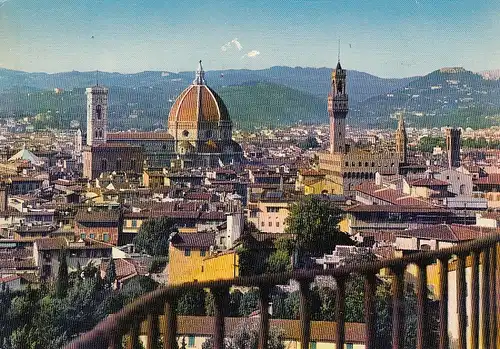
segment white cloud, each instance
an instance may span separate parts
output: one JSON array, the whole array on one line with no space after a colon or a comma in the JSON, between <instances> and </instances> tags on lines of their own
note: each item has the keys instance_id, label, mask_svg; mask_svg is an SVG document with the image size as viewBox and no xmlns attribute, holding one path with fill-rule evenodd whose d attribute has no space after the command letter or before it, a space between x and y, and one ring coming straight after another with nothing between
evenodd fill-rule
<instances>
[{"instance_id":1,"label":"white cloud","mask_svg":"<svg viewBox=\"0 0 500 349\"><path fill-rule=\"evenodd\" d=\"M236 37L234 39L228 42L221 47L221 50L224 52L231 48L231 47L235 47L238 51L241 51L243 47ZM3 0L0 0L1 1Z\"/></svg>"},{"instance_id":2,"label":"white cloud","mask_svg":"<svg viewBox=\"0 0 500 349\"><path fill-rule=\"evenodd\" d=\"M247 57L251 58L255 58L256 56L260 55L260 51L256 50L253 50L249 52L242 56L242 58Z\"/></svg>"},{"instance_id":3,"label":"white cloud","mask_svg":"<svg viewBox=\"0 0 500 349\"><path fill-rule=\"evenodd\" d=\"M3 7L5 4L6 3L10 1L11 0L0 0L0 7Z\"/></svg>"}]
</instances>

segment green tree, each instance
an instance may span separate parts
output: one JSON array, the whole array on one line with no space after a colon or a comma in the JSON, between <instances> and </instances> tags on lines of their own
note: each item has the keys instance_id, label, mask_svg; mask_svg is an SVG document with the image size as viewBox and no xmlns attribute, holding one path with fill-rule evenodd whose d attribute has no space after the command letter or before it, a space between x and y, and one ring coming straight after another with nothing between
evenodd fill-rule
<instances>
[{"instance_id":1,"label":"green tree","mask_svg":"<svg viewBox=\"0 0 500 349\"><path fill-rule=\"evenodd\" d=\"M177 310L179 315L201 316L205 314L205 304L206 292L202 289L193 289L187 291L179 298L177 306Z\"/></svg>"},{"instance_id":2,"label":"green tree","mask_svg":"<svg viewBox=\"0 0 500 349\"><path fill-rule=\"evenodd\" d=\"M68 268L67 261L66 250L61 250L59 257L59 266L57 279L56 284L56 296L59 298L63 298L66 296L69 284Z\"/></svg>"},{"instance_id":3,"label":"green tree","mask_svg":"<svg viewBox=\"0 0 500 349\"><path fill-rule=\"evenodd\" d=\"M239 309L239 315L245 317L251 314L251 313L259 308L259 290L257 289L252 289L247 292L243 293L240 304Z\"/></svg>"},{"instance_id":4,"label":"green tree","mask_svg":"<svg viewBox=\"0 0 500 349\"><path fill-rule=\"evenodd\" d=\"M272 273L277 273L291 271L293 268L291 262L291 256L294 249L294 241L291 239L287 239L281 238L276 240L274 245L276 249L269 257L267 261L267 272Z\"/></svg>"},{"instance_id":5,"label":"green tree","mask_svg":"<svg viewBox=\"0 0 500 349\"><path fill-rule=\"evenodd\" d=\"M164 217L156 219L149 219L142 224L137 234L134 238L133 241L137 249L153 256L168 256L169 240L170 234L176 231L175 222L169 218Z\"/></svg>"},{"instance_id":6,"label":"green tree","mask_svg":"<svg viewBox=\"0 0 500 349\"><path fill-rule=\"evenodd\" d=\"M105 276L104 280L104 284L108 287L112 287L115 281L117 276L116 271L116 266L113 258L110 258L110 260L107 267Z\"/></svg>"},{"instance_id":7,"label":"green tree","mask_svg":"<svg viewBox=\"0 0 500 349\"><path fill-rule=\"evenodd\" d=\"M338 225L342 218L342 213L340 209L329 202L325 200L320 200L313 196L305 196L296 203L292 204L290 209L290 213L286 220L287 227L286 232L295 236L296 247L300 257L301 258L308 254L315 256L320 255L326 252L331 252L337 244L353 244L352 240L344 233L338 229Z\"/></svg>"}]
</instances>

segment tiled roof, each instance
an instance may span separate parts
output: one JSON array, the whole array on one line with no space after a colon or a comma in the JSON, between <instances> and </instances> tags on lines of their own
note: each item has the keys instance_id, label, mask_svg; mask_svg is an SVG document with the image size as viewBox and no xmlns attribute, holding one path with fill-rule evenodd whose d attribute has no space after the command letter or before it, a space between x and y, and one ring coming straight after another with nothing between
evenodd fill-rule
<instances>
[{"instance_id":1,"label":"tiled roof","mask_svg":"<svg viewBox=\"0 0 500 349\"><path fill-rule=\"evenodd\" d=\"M95 211L79 210L75 217L75 221L81 223L89 222L110 223L114 223L119 221L120 213L118 210L107 210Z\"/></svg>"},{"instance_id":2,"label":"tiled roof","mask_svg":"<svg viewBox=\"0 0 500 349\"><path fill-rule=\"evenodd\" d=\"M474 185L475 184L485 184L496 185L500 185L500 173L491 173L487 175L488 176L477 178L479 179L473 180Z\"/></svg>"},{"instance_id":3,"label":"tiled roof","mask_svg":"<svg viewBox=\"0 0 500 349\"><path fill-rule=\"evenodd\" d=\"M411 197L401 191L396 190L376 184L372 182L364 182L355 187L356 191L363 193L378 199L386 202L392 205L400 205L423 206L429 206L429 204L425 201L417 198Z\"/></svg>"},{"instance_id":4,"label":"tiled roof","mask_svg":"<svg viewBox=\"0 0 500 349\"><path fill-rule=\"evenodd\" d=\"M214 245L215 241L215 233L207 233L204 232L200 233L177 233L173 235L171 241L173 246L178 247L208 248L213 245Z\"/></svg>"},{"instance_id":5,"label":"tiled roof","mask_svg":"<svg viewBox=\"0 0 500 349\"><path fill-rule=\"evenodd\" d=\"M435 225L424 228L406 230L394 234L400 236L416 237L417 238L456 242L472 240L494 233L500 233L500 228L495 228L487 229L475 226L462 225L456 224L443 224L439 225Z\"/></svg>"},{"instance_id":6,"label":"tiled roof","mask_svg":"<svg viewBox=\"0 0 500 349\"><path fill-rule=\"evenodd\" d=\"M413 212L418 213L433 213L452 214L454 213L444 208L432 206L418 206L396 205L356 205L358 206L351 207L344 209L348 212L382 212L405 213L409 213Z\"/></svg>"},{"instance_id":7,"label":"tiled roof","mask_svg":"<svg viewBox=\"0 0 500 349\"><path fill-rule=\"evenodd\" d=\"M112 246L108 244L89 239L85 239L82 243L71 243L63 237L56 237L54 238L41 238L35 240L38 250L58 250L63 248L68 249L73 249L77 250L84 249L107 249L111 250Z\"/></svg>"},{"instance_id":8,"label":"tiled roof","mask_svg":"<svg viewBox=\"0 0 500 349\"><path fill-rule=\"evenodd\" d=\"M178 326L177 330L179 335L211 336L213 331L214 321L214 317L202 316L178 316ZM317 342L334 342L336 339L336 323L324 321L311 321L311 340ZM270 328L275 328L282 332L284 340L299 340L301 331L301 324L299 320L270 319ZM360 344L365 343L365 324L361 323L348 323L345 324L345 340L349 343L356 343ZM229 335L233 333L239 328L246 325L258 324L258 318L251 319L242 317L236 318L229 317L225 319L225 333ZM141 329L141 334L146 332L146 328L144 325Z\"/></svg>"},{"instance_id":9,"label":"tiled roof","mask_svg":"<svg viewBox=\"0 0 500 349\"><path fill-rule=\"evenodd\" d=\"M226 216L224 212L210 211L212 212L201 212L200 219L209 220L226 220Z\"/></svg>"},{"instance_id":10,"label":"tiled roof","mask_svg":"<svg viewBox=\"0 0 500 349\"><path fill-rule=\"evenodd\" d=\"M447 186L450 184L449 183L438 179L430 178L421 178L423 179L418 179L410 182L409 184L413 186Z\"/></svg>"},{"instance_id":11,"label":"tiled roof","mask_svg":"<svg viewBox=\"0 0 500 349\"><path fill-rule=\"evenodd\" d=\"M134 264L127 260L122 258L118 258L120 259L114 259L115 266L116 270L116 275L118 280L129 277L133 275L137 275L138 274ZM105 273L107 270L110 261L103 261L100 265L100 270Z\"/></svg>"},{"instance_id":12,"label":"tiled roof","mask_svg":"<svg viewBox=\"0 0 500 349\"><path fill-rule=\"evenodd\" d=\"M173 136L168 133L169 132L114 132L106 134L109 140L117 140L125 142L131 140L157 140L159 141L172 140Z\"/></svg>"}]
</instances>

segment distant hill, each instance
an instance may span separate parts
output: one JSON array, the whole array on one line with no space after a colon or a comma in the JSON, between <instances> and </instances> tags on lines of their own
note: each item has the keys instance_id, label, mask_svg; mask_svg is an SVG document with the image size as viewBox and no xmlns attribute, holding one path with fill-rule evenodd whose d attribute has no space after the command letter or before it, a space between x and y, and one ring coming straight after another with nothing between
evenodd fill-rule
<instances>
[{"instance_id":1,"label":"distant hill","mask_svg":"<svg viewBox=\"0 0 500 349\"><path fill-rule=\"evenodd\" d=\"M299 123L310 124L324 123L328 121L326 103L326 97L321 98L284 86L276 84L256 82L238 86L232 86L224 87L219 90L219 94L225 102L235 126L239 128L247 129L255 126L260 126L271 127L279 125L290 125Z\"/></svg>"},{"instance_id":2,"label":"distant hill","mask_svg":"<svg viewBox=\"0 0 500 349\"><path fill-rule=\"evenodd\" d=\"M0 92L17 87L30 87L44 90L57 88L68 89L87 87L95 84L97 77L101 84L110 87L123 87L127 88L152 87L160 88L166 92L169 99L179 94L183 89L193 81L194 71L177 73L154 71L147 71L134 74L126 74L102 72L81 72L75 71L51 74L43 73L30 73L4 69L0 69ZM330 89L331 68L272 67L267 69L257 70L218 70L206 72L206 79L209 85L216 89L224 86L239 85L249 82L275 83L303 91L324 98ZM384 79L365 73L352 70L348 72L348 93L352 95L352 101L357 102L379 94L388 92L404 85L415 78L389 79Z\"/></svg>"},{"instance_id":3,"label":"distant hill","mask_svg":"<svg viewBox=\"0 0 500 349\"><path fill-rule=\"evenodd\" d=\"M408 126L431 127L450 125L476 128L500 124L500 80L488 80L479 75L461 68L443 68L424 76L401 79L384 79L365 73L354 71L348 71L348 89L350 104L348 123L377 127L395 127L397 113L405 112ZM326 97L330 87L331 68L274 67L261 70L240 70L206 71L207 83L222 96L237 127L252 128L264 125L279 126L302 122L328 122L326 107ZM95 72L72 72L52 74L23 72L0 69L0 117L19 117L49 112L50 125L67 127L71 119L85 123L85 87L93 85L97 77ZM173 73L169 72L149 71L135 74L126 74L99 72L99 83L110 87L110 127L117 129L153 129L165 125L172 103L182 90L192 82L194 72ZM56 87L64 91L53 92Z\"/></svg>"},{"instance_id":4,"label":"distant hill","mask_svg":"<svg viewBox=\"0 0 500 349\"><path fill-rule=\"evenodd\" d=\"M147 71L135 74L126 74L102 72L68 72L51 74L43 73L30 73L0 68L0 117L11 116L16 117L50 111L62 126L68 125L72 119L85 123L85 87L94 85L98 78L99 83L110 88L110 125L118 129L139 128L155 128L165 124L172 103L182 90L193 81L194 72L182 72L178 73L154 71ZM206 79L208 84L222 95L232 115L237 119L240 127L261 126L263 121L268 125L287 125L293 120L311 120L311 122L327 122L326 105L326 96L330 89L331 68L272 67L260 70L242 70L206 71ZM354 71L348 71L348 90L352 104L405 85L415 78L391 79L384 79L365 73ZM261 101L265 99L268 112L264 113ZM54 88L64 89L59 93L54 93ZM253 123L251 111L257 112L253 116ZM293 105L298 110L291 110Z\"/></svg>"},{"instance_id":5,"label":"distant hill","mask_svg":"<svg viewBox=\"0 0 500 349\"><path fill-rule=\"evenodd\" d=\"M496 80L500 79L500 69L497 69L493 70L488 70L477 73L484 77L483 78L492 80Z\"/></svg>"},{"instance_id":6,"label":"distant hill","mask_svg":"<svg viewBox=\"0 0 500 349\"><path fill-rule=\"evenodd\" d=\"M362 123L380 126L394 126L396 122L396 114L404 111L409 126L430 127L436 127L449 125L476 128L498 125L500 121L500 81L486 80L481 75L473 73L462 68L443 68L427 75L413 80L406 85L391 92L372 97L361 102L351 110L350 115L356 118Z\"/></svg>"}]
</instances>

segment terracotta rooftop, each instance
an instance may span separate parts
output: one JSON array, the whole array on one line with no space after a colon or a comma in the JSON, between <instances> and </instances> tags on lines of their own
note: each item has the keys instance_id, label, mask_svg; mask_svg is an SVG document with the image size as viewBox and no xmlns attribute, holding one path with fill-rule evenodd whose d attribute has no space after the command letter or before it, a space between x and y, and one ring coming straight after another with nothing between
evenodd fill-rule
<instances>
[{"instance_id":1,"label":"terracotta rooftop","mask_svg":"<svg viewBox=\"0 0 500 349\"><path fill-rule=\"evenodd\" d=\"M215 241L215 233L207 233L177 233L173 235L171 240L172 244L176 247L182 247L203 248L208 248L213 245L214 245Z\"/></svg>"},{"instance_id":2,"label":"terracotta rooftop","mask_svg":"<svg viewBox=\"0 0 500 349\"><path fill-rule=\"evenodd\" d=\"M387 202L388 204L395 205L423 206L429 206L429 204L424 200L408 196L401 191L396 190L376 184L372 182L364 182L355 187L356 191L363 193L383 201Z\"/></svg>"},{"instance_id":3,"label":"terracotta rooftop","mask_svg":"<svg viewBox=\"0 0 500 349\"><path fill-rule=\"evenodd\" d=\"M75 221L81 223L87 222L114 223L119 221L120 216L120 212L117 210L95 210L91 211L83 210L79 210L75 217Z\"/></svg>"},{"instance_id":4,"label":"terracotta rooftop","mask_svg":"<svg viewBox=\"0 0 500 349\"><path fill-rule=\"evenodd\" d=\"M346 208L346 212L382 212L405 213L432 213L453 214L452 212L444 208L432 206L394 205L357 205L357 206Z\"/></svg>"},{"instance_id":5,"label":"terracotta rooftop","mask_svg":"<svg viewBox=\"0 0 500 349\"><path fill-rule=\"evenodd\" d=\"M43 238L35 240L38 250L50 250L69 249L69 250L73 249L77 250L84 249L107 249L111 250L111 245L100 242L94 240L86 239L81 243L75 243L69 242L63 237L57 237L53 238Z\"/></svg>"},{"instance_id":6,"label":"terracotta rooftop","mask_svg":"<svg viewBox=\"0 0 500 349\"><path fill-rule=\"evenodd\" d=\"M177 334L182 335L211 336L213 331L214 321L214 317L202 316L178 316L178 323ZM336 323L324 321L311 321L311 341L320 342L334 342L336 339ZM299 340L301 331L301 325L299 320L270 319L270 328L278 329L282 333L285 340ZM345 324L345 339L347 343L355 343L360 344L365 343L365 324L361 323L348 323ZM225 334L231 334L243 326L250 326L254 324L258 326L258 318L242 318L244 317L234 318L229 317L225 319ZM141 327L141 334L145 333L146 329L145 324Z\"/></svg>"},{"instance_id":7,"label":"terracotta rooftop","mask_svg":"<svg viewBox=\"0 0 500 349\"><path fill-rule=\"evenodd\" d=\"M473 180L473 184L500 185L500 173L491 173L487 175L488 176L477 178L479 179Z\"/></svg>"},{"instance_id":8,"label":"terracotta rooftop","mask_svg":"<svg viewBox=\"0 0 500 349\"><path fill-rule=\"evenodd\" d=\"M495 232L495 229L488 230L478 227L454 224L449 225L447 224L441 224L427 227L425 228L411 229L395 233L396 236L403 236L445 241L457 242L464 241L473 240ZM500 233L500 229L496 229L496 233Z\"/></svg>"},{"instance_id":9,"label":"terracotta rooftop","mask_svg":"<svg viewBox=\"0 0 500 349\"><path fill-rule=\"evenodd\" d=\"M109 140L117 140L125 142L129 140L156 140L161 141L168 140L172 140L174 137L165 131L162 132L114 132L106 134Z\"/></svg>"},{"instance_id":10,"label":"terracotta rooftop","mask_svg":"<svg viewBox=\"0 0 500 349\"><path fill-rule=\"evenodd\" d=\"M413 186L425 186L423 187L430 186L447 186L450 184L449 183L438 179L430 178L422 178L424 179L419 179L411 181L410 182L409 184Z\"/></svg>"}]
</instances>

